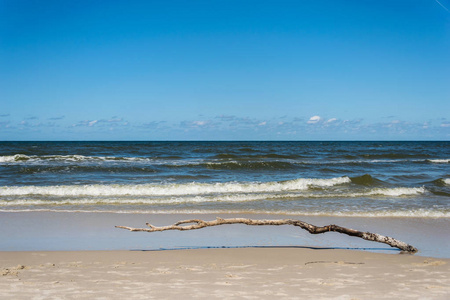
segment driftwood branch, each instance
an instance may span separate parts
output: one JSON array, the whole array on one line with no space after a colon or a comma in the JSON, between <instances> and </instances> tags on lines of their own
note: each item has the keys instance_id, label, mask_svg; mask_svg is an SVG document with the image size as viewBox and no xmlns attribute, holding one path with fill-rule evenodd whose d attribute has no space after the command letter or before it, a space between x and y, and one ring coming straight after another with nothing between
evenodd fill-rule
<instances>
[{"instance_id":1,"label":"driftwood branch","mask_svg":"<svg viewBox=\"0 0 450 300\"><path fill-rule=\"evenodd\" d=\"M171 230L178 230L182 231L199 229L207 227L229 224L260 225L273 225L277 226L282 225L290 225L297 226L308 231L310 234L319 234L327 232L336 232L361 238L365 240L384 243L390 246L407 252L414 253L418 251L418 249L410 245L396 239L378 234L367 232L362 232L357 230L346 228L336 225L329 225L320 227L298 220L289 219L275 220L258 220L243 218L237 218L227 219L217 218L216 220L210 221L206 221L199 219L184 220L168 226L157 227L148 223L145 224L150 228L135 228L124 226L114 226L117 228L125 229L130 231L153 232Z\"/></svg>"}]
</instances>

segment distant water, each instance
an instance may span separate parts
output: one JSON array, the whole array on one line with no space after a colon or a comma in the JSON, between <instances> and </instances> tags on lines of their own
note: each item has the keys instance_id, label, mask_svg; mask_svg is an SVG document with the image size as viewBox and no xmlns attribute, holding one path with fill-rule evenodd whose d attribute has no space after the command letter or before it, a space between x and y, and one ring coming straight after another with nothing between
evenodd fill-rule
<instances>
[{"instance_id":1,"label":"distant water","mask_svg":"<svg viewBox=\"0 0 450 300\"><path fill-rule=\"evenodd\" d=\"M450 218L450 142L0 142L0 211L102 211L128 213L190 213L213 213L230 212L249 213L271 213L292 215L347 216L380 217L384 216Z\"/></svg>"}]
</instances>

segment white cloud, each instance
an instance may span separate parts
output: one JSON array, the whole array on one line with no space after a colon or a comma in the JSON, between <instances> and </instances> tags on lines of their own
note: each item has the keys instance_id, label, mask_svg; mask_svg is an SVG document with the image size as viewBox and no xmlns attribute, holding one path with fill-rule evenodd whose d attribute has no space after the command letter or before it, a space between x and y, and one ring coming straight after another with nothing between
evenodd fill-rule
<instances>
[{"instance_id":1,"label":"white cloud","mask_svg":"<svg viewBox=\"0 0 450 300\"><path fill-rule=\"evenodd\" d=\"M207 124L207 121L193 121L192 124L196 126L203 126Z\"/></svg>"},{"instance_id":2,"label":"white cloud","mask_svg":"<svg viewBox=\"0 0 450 300\"><path fill-rule=\"evenodd\" d=\"M450 123L443 123L439 126L444 127L450 127Z\"/></svg>"},{"instance_id":3,"label":"white cloud","mask_svg":"<svg viewBox=\"0 0 450 300\"><path fill-rule=\"evenodd\" d=\"M80 121L76 124L72 124L72 127L95 127L93 126L98 127L115 126L113 127L120 126L128 126L129 124L130 123L122 118L116 117L115 116L110 119L104 119L88 120ZM55 119L57 118L52 118Z\"/></svg>"},{"instance_id":4,"label":"white cloud","mask_svg":"<svg viewBox=\"0 0 450 300\"><path fill-rule=\"evenodd\" d=\"M327 119L326 123L331 123L337 121L337 118L332 118L328 120Z\"/></svg>"},{"instance_id":5,"label":"white cloud","mask_svg":"<svg viewBox=\"0 0 450 300\"><path fill-rule=\"evenodd\" d=\"M319 116L313 116L306 122L309 124L313 124L318 123L321 119L321 117Z\"/></svg>"},{"instance_id":6,"label":"white cloud","mask_svg":"<svg viewBox=\"0 0 450 300\"><path fill-rule=\"evenodd\" d=\"M262 122L257 125L262 126L264 126L268 123L265 121Z\"/></svg>"},{"instance_id":7,"label":"white cloud","mask_svg":"<svg viewBox=\"0 0 450 300\"><path fill-rule=\"evenodd\" d=\"M197 120L195 121L184 121L180 122L180 127L186 130L190 128L193 129L209 129L215 127L215 123L209 120Z\"/></svg>"}]
</instances>

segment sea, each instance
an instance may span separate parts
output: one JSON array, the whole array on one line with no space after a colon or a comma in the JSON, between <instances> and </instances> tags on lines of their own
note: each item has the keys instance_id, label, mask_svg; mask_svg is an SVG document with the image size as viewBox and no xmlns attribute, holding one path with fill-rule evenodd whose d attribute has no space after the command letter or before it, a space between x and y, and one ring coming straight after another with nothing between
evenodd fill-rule
<instances>
[{"instance_id":1,"label":"sea","mask_svg":"<svg viewBox=\"0 0 450 300\"><path fill-rule=\"evenodd\" d=\"M157 213L246 213L316 216L432 218L450 218L450 142L263 142L232 141L228 142L89 142L0 142L0 211L7 212L47 211L68 212Z\"/></svg>"}]
</instances>

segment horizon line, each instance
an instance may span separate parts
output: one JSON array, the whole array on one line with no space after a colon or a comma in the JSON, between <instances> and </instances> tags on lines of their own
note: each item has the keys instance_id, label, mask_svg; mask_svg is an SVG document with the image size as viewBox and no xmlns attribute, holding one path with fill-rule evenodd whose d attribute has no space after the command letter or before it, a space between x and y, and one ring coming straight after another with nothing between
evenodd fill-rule
<instances>
[{"instance_id":1,"label":"horizon line","mask_svg":"<svg viewBox=\"0 0 450 300\"><path fill-rule=\"evenodd\" d=\"M354 139L356 140L4 140L0 141L0 143L7 142L450 142L450 140L419 140L421 139L413 140L375 140L360 140Z\"/></svg>"}]
</instances>

